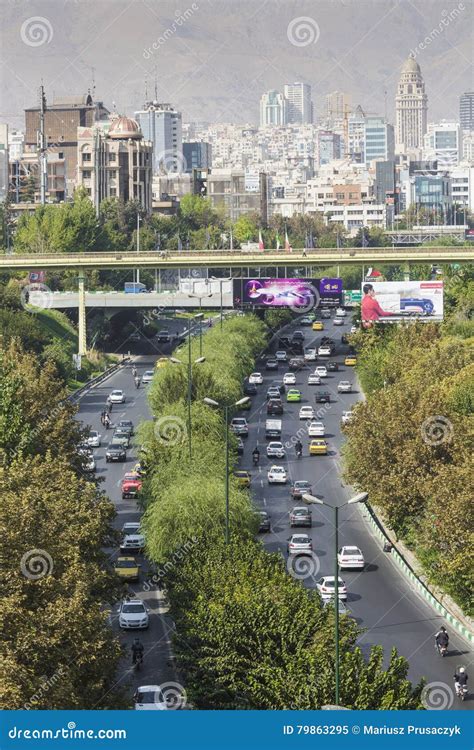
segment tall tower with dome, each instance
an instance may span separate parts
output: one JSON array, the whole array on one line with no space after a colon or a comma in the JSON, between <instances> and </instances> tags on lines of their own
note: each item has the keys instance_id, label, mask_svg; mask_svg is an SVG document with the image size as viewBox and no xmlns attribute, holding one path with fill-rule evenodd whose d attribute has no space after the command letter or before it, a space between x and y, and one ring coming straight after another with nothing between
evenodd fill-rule
<instances>
[{"instance_id":1,"label":"tall tower with dome","mask_svg":"<svg viewBox=\"0 0 474 750\"><path fill-rule=\"evenodd\" d=\"M424 82L419 65L411 55L405 62L402 68L396 96L396 146L399 151L423 148L423 139L427 129L427 120L428 102Z\"/></svg>"}]
</instances>

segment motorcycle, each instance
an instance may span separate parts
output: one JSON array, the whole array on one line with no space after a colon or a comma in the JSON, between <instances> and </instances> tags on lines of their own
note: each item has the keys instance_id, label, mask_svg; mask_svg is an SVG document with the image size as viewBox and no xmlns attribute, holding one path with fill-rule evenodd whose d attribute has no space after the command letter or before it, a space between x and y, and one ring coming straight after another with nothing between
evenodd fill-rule
<instances>
[{"instance_id":1,"label":"motorcycle","mask_svg":"<svg viewBox=\"0 0 474 750\"><path fill-rule=\"evenodd\" d=\"M138 389L140 385L140 379L137 377L135 377L135 387Z\"/></svg>"},{"instance_id":2,"label":"motorcycle","mask_svg":"<svg viewBox=\"0 0 474 750\"><path fill-rule=\"evenodd\" d=\"M437 644L437 648L438 652L442 657L446 656L448 649L448 645L446 644Z\"/></svg>"},{"instance_id":3,"label":"motorcycle","mask_svg":"<svg viewBox=\"0 0 474 750\"><path fill-rule=\"evenodd\" d=\"M139 653L133 656L133 664L136 671L140 671L143 661L143 653Z\"/></svg>"},{"instance_id":4,"label":"motorcycle","mask_svg":"<svg viewBox=\"0 0 474 750\"><path fill-rule=\"evenodd\" d=\"M257 466L259 462L260 454L254 453L252 455L253 465L256 466Z\"/></svg>"},{"instance_id":5,"label":"motorcycle","mask_svg":"<svg viewBox=\"0 0 474 750\"><path fill-rule=\"evenodd\" d=\"M468 693L468 689L467 685L461 685L457 684L459 685L455 685L455 689L457 697L462 701L464 701Z\"/></svg>"},{"instance_id":6,"label":"motorcycle","mask_svg":"<svg viewBox=\"0 0 474 750\"><path fill-rule=\"evenodd\" d=\"M299 460L302 456L302 449L300 448L296 448L296 456Z\"/></svg>"}]
</instances>

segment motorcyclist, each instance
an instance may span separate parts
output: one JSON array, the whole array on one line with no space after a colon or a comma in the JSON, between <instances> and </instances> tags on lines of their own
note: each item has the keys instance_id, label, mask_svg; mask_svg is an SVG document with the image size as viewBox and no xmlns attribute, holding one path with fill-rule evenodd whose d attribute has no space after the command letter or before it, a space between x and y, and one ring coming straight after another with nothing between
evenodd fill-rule
<instances>
[{"instance_id":1,"label":"motorcyclist","mask_svg":"<svg viewBox=\"0 0 474 750\"><path fill-rule=\"evenodd\" d=\"M461 688L467 686L468 679L468 675L464 667L459 667L454 675L454 680L456 693L459 694Z\"/></svg>"},{"instance_id":2,"label":"motorcyclist","mask_svg":"<svg viewBox=\"0 0 474 750\"><path fill-rule=\"evenodd\" d=\"M137 389L139 388L140 384L140 379L137 374L134 378L135 385Z\"/></svg>"},{"instance_id":3,"label":"motorcyclist","mask_svg":"<svg viewBox=\"0 0 474 750\"><path fill-rule=\"evenodd\" d=\"M144 649L143 645L139 639L140 638L135 638L133 642L131 647L132 655L132 664L136 664L138 660L143 661Z\"/></svg>"},{"instance_id":4,"label":"motorcyclist","mask_svg":"<svg viewBox=\"0 0 474 750\"><path fill-rule=\"evenodd\" d=\"M435 641L438 651L441 652L441 649L448 647L449 643L449 636L444 626L441 626L440 630L436 633L435 637Z\"/></svg>"},{"instance_id":5,"label":"motorcyclist","mask_svg":"<svg viewBox=\"0 0 474 750\"><path fill-rule=\"evenodd\" d=\"M106 412L104 416L104 424L107 430L109 429L111 422L109 414Z\"/></svg>"},{"instance_id":6,"label":"motorcyclist","mask_svg":"<svg viewBox=\"0 0 474 750\"><path fill-rule=\"evenodd\" d=\"M137 375L137 370L136 366L133 366L132 369L132 376L135 378Z\"/></svg>"},{"instance_id":7,"label":"motorcyclist","mask_svg":"<svg viewBox=\"0 0 474 750\"><path fill-rule=\"evenodd\" d=\"M301 455L302 453L303 447L301 441L298 439L295 444L295 451L297 456Z\"/></svg>"},{"instance_id":8,"label":"motorcyclist","mask_svg":"<svg viewBox=\"0 0 474 750\"><path fill-rule=\"evenodd\" d=\"M260 458L260 452L258 448L258 446L256 446L253 451L252 454L252 456L254 463L258 463Z\"/></svg>"}]
</instances>

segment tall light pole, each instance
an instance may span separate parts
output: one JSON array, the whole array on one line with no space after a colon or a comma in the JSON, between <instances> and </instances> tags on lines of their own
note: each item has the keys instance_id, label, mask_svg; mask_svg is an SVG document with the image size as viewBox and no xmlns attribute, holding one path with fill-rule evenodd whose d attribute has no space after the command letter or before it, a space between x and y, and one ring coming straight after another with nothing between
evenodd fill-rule
<instances>
[{"instance_id":1,"label":"tall light pole","mask_svg":"<svg viewBox=\"0 0 474 750\"><path fill-rule=\"evenodd\" d=\"M339 509L347 505L363 502L367 499L368 493L364 492L358 494L339 506L332 506L316 496L309 494L303 494L302 499L308 504L319 504L333 509L334 513L335 542L334 553L334 574L335 594L334 598L335 618L335 704L339 705L339 685L340 681L339 666L339 589L338 542Z\"/></svg>"},{"instance_id":2,"label":"tall light pole","mask_svg":"<svg viewBox=\"0 0 474 750\"><path fill-rule=\"evenodd\" d=\"M220 403L210 398L205 397L204 402L210 406L211 406L223 409L224 413L225 443L226 466L225 467L225 543L229 545L230 537L229 502L229 438L228 419L229 409L233 407L237 407L241 406L249 401L249 397L245 397L233 403L220 404Z\"/></svg>"},{"instance_id":3,"label":"tall light pole","mask_svg":"<svg viewBox=\"0 0 474 750\"><path fill-rule=\"evenodd\" d=\"M199 307L200 311L199 316L201 318L203 317L202 308L202 299L207 298L213 296L213 292L200 295L193 293L188 294L188 298L194 298L199 300ZM200 352L200 356L202 356L202 321L200 321L199 326L199 332ZM197 316L193 316L196 318Z\"/></svg>"},{"instance_id":4,"label":"tall light pole","mask_svg":"<svg viewBox=\"0 0 474 750\"><path fill-rule=\"evenodd\" d=\"M192 421L191 414L192 392L192 368L193 364L200 364L205 361L205 357L200 357L192 362L191 353L191 325L193 320L198 319L203 316L202 314L198 314L188 319L188 374L187 395L188 417L188 437L189 455L190 461L192 458ZM170 361L177 364L183 364L182 361L174 357L170 357Z\"/></svg>"},{"instance_id":5,"label":"tall light pole","mask_svg":"<svg viewBox=\"0 0 474 750\"><path fill-rule=\"evenodd\" d=\"M232 282L232 277L225 278L211 277L211 281L218 281L220 285L220 325L221 331L223 326L223 282Z\"/></svg>"},{"instance_id":6,"label":"tall light pole","mask_svg":"<svg viewBox=\"0 0 474 750\"><path fill-rule=\"evenodd\" d=\"M138 256L140 250L140 215L138 210L137 213L137 247L136 251ZM136 272L136 277L137 283L139 283L140 277L140 272L139 267L137 267Z\"/></svg>"}]
</instances>

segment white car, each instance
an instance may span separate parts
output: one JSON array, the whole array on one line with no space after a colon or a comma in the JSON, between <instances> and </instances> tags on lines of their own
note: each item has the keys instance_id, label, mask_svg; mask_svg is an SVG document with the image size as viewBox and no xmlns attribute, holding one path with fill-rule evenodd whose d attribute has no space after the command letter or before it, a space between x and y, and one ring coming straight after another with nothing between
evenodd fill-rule
<instances>
[{"instance_id":1,"label":"white car","mask_svg":"<svg viewBox=\"0 0 474 750\"><path fill-rule=\"evenodd\" d=\"M337 308L335 314L335 316L339 318L340 317L342 318L346 316L346 311L342 308Z\"/></svg>"},{"instance_id":2,"label":"white car","mask_svg":"<svg viewBox=\"0 0 474 750\"><path fill-rule=\"evenodd\" d=\"M283 384L286 385L292 385L296 383L296 377L294 373L290 372L284 374L283 379Z\"/></svg>"},{"instance_id":3,"label":"white car","mask_svg":"<svg viewBox=\"0 0 474 750\"><path fill-rule=\"evenodd\" d=\"M330 599L335 596L335 576L323 576L317 583L317 588L320 595L323 600ZM338 597L344 601L347 600L347 588L345 582L338 576Z\"/></svg>"},{"instance_id":4,"label":"white car","mask_svg":"<svg viewBox=\"0 0 474 750\"><path fill-rule=\"evenodd\" d=\"M285 449L282 443L278 441L271 441L267 446L266 451L267 457L271 458L272 457L280 458L284 458L286 454Z\"/></svg>"},{"instance_id":5,"label":"white car","mask_svg":"<svg viewBox=\"0 0 474 750\"><path fill-rule=\"evenodd\" d=\"M343 411L341 419L341 421L343 425L348 424L351 420L355 412L351 411Z\"/></svg>"},{"instance_id":6,"label":"white car","mask_svg":"<svg viewBox=\"0 0 474 750\"><path fill-rule=\"evenodd\" d=\"M283 466L273 465L269 470L267 476L269 484L285 484L287 481L287 472Z\"/></svg>"},{"instance_id":7,"label":"white car","mask_svg":"<svg viewBox=\"0 0 474 750\"><path fill-rule=\"evenodd\" d=\"M328 372L326 367L324 366L317 366L315 369L315 374L319 376L321 378L325 378L328 376Z\"/></svg>"},{"instance_id":8,"label":"white car","mask_svg":"<svg viewBox=\"0 0 474 750\"><path fill-rule=\"evenodd\" d=\"M341 569L356 569L361 570L365 568L365 563L363 555L360 549L355 546L342 546L338 553L338 564Z\"/></svg>"},{"instance_id":9,"label":"white car","mask_svg":"<svg viewBox=\"0 0 474 750\"><path fill-rule=\"evenodd\" d=\"M275 354L275 359L276 357L277 361L286 362L287 360L287 354L285 350L277 350Z\"/></svg>"},{"instance_id":10,"label":"white car","mask_svg":"<svg viewBox=\"0 0 474 750\"><path fill-rule=\"evenodd\" d=\"M254 384L258 385L263 383L263 378L262 374L258 372L254 372L249 376L248 381L250 384Z\"/></svg>"},{"instance_id":11,"label":"white car","mask_svg":"<svg viewBox=\"0 0 474 750\"><path fill-rule=\"evenodd\" d=\"M325 427L323 422L319 421L312 421L308 426L308 437L325 437Z\"/></svg>"},{"instance_id":12,"label":"white car","mask_svg":"<svg viewBox=\"0 0 474 750\"><path fill-rule=\"evenodd\" d=\"M110 394L108 398L108 401L113 404L116 403L124 403L125 401L125 396L123 391L121 390L113 390Z\"/></svg>"},{"instance_id":13,"label":"white car","mask_svg":"<svg viewBox=\"0 0 474 750\"><path fill-rule=\"evenodd\" d=\"M94 430L91 430L87 439L87 444L91 447L100 447L101 443L101 436L99 432Z\"/></svg>"},{"instance_id":14,"label":"white car","mask_svg":"<svg viewBox=\"0 0 474 750\"><path fill-rule=\"evenodd\" d=\"M168 710L162 691L159 685L148 685L144 686L138 687L134 695L134 710Z\"/></svg>"},{"instance_id":15,"label":"white car","mask_svg":"<svg viewBox=\"0 0 474 750\"><path fill-rule=\"evenodd\" d=\"M315 373L310 373L308 376L308 382L307 380L308 385L319 385L321 384L321 380L319 376Z\"/></svg>"},{"instance_id":16,"label":"white car","mask_svg":"<svg viewBox=\"0 0 474 750\"><path fill-rule=\"evenodd\" d=\"M147 370L149 371L145 371L142 377L142 383L150 383L153 379L154 375L154 371L152 370Z\"/></svg>"},{"instance_id":17,"label":"white car","mask_svg":"<svg viewBox=\"0 0 474 750\"><path fill-rule=\"evenodd\" d=\"M297 554L312 554L312 541L307 534L294 534L288 539L287 549L288 555Z\"/></svg>"},{"instance_id":18,"label":"white car","mask_svg":"<svg viewBox=\"0 0 474 750\"><path fill-rule=\"evenodd\" d=\"M122 540L120 546L121 553L122 552L130 551L139 552L143 551L145 544L145 538L140 529L140 524L136 522L130 522L124 524L122 528Z\"/></svg>"},{"instance_id":19,"label":"white car","mask_svg":"<svg viewBox=\"0 0 474 750\"><path fill-rule=\"evenodd\" d=\"M310 420L314 418L314 410L312 406L303 406L300 408L299 415L299 419Z\"/></svg>"},{"instance_id":20,"label":"white car","mask_svg":"<svg viewBox=\"0 0 474 750\"><path fill-rule=\"evenodd\" d=\"M351 334L357 333L358 329L356 325L352 325L350 331Z\"/></svg>"},{"instance_id":21,"label":"white car","mask_svg":"<svg viewBox=\"0 0 474 750\"><path fill-rule=\"evenodd\" d=\"M78 451L83 460L82 466L84 471L89 473L90 472L96 472L96 465L94 457L92 453L86 449L84 450L81 449Z\"/></svg>"},{"instance_id":22,"label":"white car","mask_svg":"<svg viewBox=\"0 0 474 750\"><path fill-rule=\"evenodd\" d=\"M305 351L304 358L307 361L315 361L317 356L317 352L315 348L310 348Z\"/></svg>"},{"instance_id":23,"label":"white car","mask_svg":"<svg viewBox=\"0 0 474 750\"><path fill-rule=\"evenodd\" d=\"M335 317L333 323L334 326L343 326L344 324L344 318L342 317Z\"/></svg>"},{"instance_id":24,"label":"white car","mask_svg":"<svg viewBox=\"0 0 474 750\"><path fill-rule=\"evenodd\" d=\"M318 349L318 356L331 356L332 352L330 346L326 345L320 345Z\"/></svg>"},{"instance_id":25,"label":"white car","mask_svg":"<svg viewBox=\"0 0 474 750\"><path fill-rule=\"evenodd\" d=\"M149 625L149 617L146 605L139 599L124 600L119 606L119 627L123 629L146 629Z\"/></svg>"},{"instance_id":26,"label":"white car","mask_svg":"<svg viewBox=\"0 0 474 750\"><path fill-rule=\"evenodd\" d=\"M343 380L344 381L339 381L337 388L338 392L343 393L350 393L352 390L352 385L349 381Z\"/></svg>"}]
</instances>

